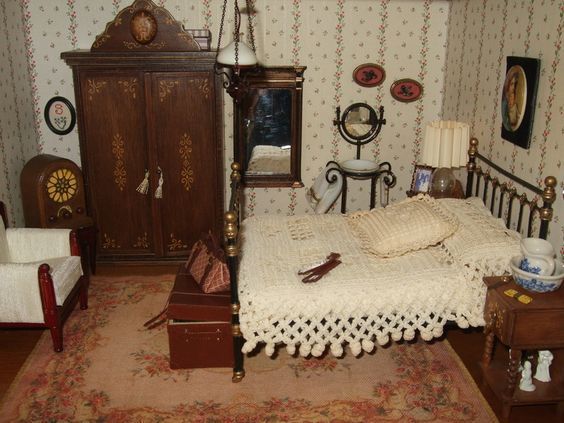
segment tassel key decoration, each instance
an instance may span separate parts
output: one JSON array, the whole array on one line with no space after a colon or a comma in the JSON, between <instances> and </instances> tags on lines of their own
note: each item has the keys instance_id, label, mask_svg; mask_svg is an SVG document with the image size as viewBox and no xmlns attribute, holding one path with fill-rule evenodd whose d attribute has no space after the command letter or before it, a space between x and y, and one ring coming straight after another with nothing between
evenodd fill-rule
<instances>
[{"instance_id":1,"label":"tassel key decoration","mask_svg":"<svg viewBox=\"0 0 564 423\"><path fill-rule=\"evenodd\" d=\"M148 193L149 185L149 171L147 170L145 170L145 174L144 178L137 188L136 187L136 191L144 195L146 195Z\"/></svg>"}]
</instances>

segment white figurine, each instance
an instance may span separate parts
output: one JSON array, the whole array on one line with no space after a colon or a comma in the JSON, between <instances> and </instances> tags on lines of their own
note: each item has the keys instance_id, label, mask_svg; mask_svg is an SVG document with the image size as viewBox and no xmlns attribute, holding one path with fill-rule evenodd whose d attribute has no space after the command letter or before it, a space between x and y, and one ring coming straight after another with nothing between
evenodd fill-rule
<instances>
[{"instance_id":1,"label":"white figurine","mask_svg":"<svg viewBox=\"0 0 564 423\"><path fill-rule=\"evenodd\" d=\"M553 359L553 354L548 350L540 350L538 353L538 362L534 378L542 382L550 382L551 380L549 369Z\"/></svg>"},{"instance_id":2,"label":"white figurine","mask_svg":"<svg viewBox=\"0 0 564 423\"><path fill-rule=\"evenodd\" d=\"M523 363L523 370L521 374L521 379L519 384L519 388L524 391L531 392L535 390L536 388L532 382L532 375L531 364L528 360Z\"/></svg>"}]
</instances>

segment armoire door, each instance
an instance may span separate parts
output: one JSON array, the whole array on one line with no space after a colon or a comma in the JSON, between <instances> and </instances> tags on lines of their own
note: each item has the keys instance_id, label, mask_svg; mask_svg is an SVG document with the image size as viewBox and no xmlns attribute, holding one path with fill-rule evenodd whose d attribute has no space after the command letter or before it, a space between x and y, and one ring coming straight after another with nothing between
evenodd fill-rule
<instances>
[{"instance_id":1,"label":"armoire door","mask_svg":"<svg viewBox=\"0 0 564 423\"><path fill-rule=\"evenodd\" d=\"M146 76L150 78L152 110L150 121L151 147L151 156L155 158L155 165L163 180L162 198L155 199L155 212L160 222L157 238L161 248L160 253L165 257L173 257L187 254L188 250L199 237L210 230L217 235L221 235L221 228L223 201L223 155L222 146L214 123L222 120L216 116L216 95L214 85L215 76L210 66L210 71L203 70L171 72L152 72Z\"/></svg>"},{"instance_id":2,"label":"armoire door","mask_svg":"<svg viewBox=\"0 0 564 423\"><path fill-rule=\"evenodd\" d=\"M145 172L149 167L146 127L145 91L143 73L134 71L114 72L98 71L80 71L79 78L83 121L82 134L83 138L81 146L89 193L90 208L98 228L98 243L101 257L153 256L155 251L152 222L153 220L150 193L144 194L135 190L144 179Z\"/></svg>"}]
</instances>

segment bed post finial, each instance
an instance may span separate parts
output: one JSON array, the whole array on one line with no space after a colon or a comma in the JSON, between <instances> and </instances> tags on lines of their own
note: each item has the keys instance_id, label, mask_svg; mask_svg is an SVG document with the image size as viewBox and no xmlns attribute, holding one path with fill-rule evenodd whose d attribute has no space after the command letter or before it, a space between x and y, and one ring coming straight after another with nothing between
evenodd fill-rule
<instances>
[{"instance_id":1,"label":"bed post finial","mask_svg":"<svg viewBox=\"0 0 564 423\"><path fill-rule=\"evenodd\" d=\"M472 137L469 142L470 146L468 151L469 159L469 163L473 163L475 167L475 161L477 153L479 142L476 137Z\"/></svg>"},{"instance_id":2,"label":"bed post finial","mask_svg":"<svg viewBox=\"0 0 564 423\"><path fill-rule=\"evenodd\" d=\"M241 178L241 172L240 174L241 166L239 163L235 162L234 161L231 165L232 172L231 173L230 177L231 181L235 181L239 182Z\"/></svg>"},{"instance_id":3,"label":"bed post finial","mask_svg":"<svg viewBox=\"0 0 564 423\"><path fill-rule=\"evenodd\" d=\"M238 249L236 240L238 232L237 223L238 219L236 213L232 211L225 212L224 219L225 220L224 231L225 237L227 238L227 242L225 247L226 253L228 257L236 257L238 254Z\"/></svg>"},{"instance_id":4,"label":"bed post finial","mask_svg":"<svg viewBox=\"0 0 564 423\"><path fill-rule=\"evenodd\" d=\"M542 194L543 203L543 207L540 209L539 214L541 221L540 231L539 234L541 238L546 239L548 235L548 225L551 220L553 216L553 212L552 205L556 198L556 193L555 188L557 183L556 178L552 176L547 176L544 181L545 187Z\"/></svg>"},{"instance_id":5,"label":"bed post finial","mask_svg":"<svg viewBox=\"0 0 564 423\"><path fill-rule=\"evenodd\" d=\"M476 159L478 147L479 142L476 137L472 137L469 142L470 146L468 150L468 155L469 157L467 165L467 175L466 194L466 198L470 197L472 194L473 180L474 172L476 168Z\"/></svg>"}]
</instances>

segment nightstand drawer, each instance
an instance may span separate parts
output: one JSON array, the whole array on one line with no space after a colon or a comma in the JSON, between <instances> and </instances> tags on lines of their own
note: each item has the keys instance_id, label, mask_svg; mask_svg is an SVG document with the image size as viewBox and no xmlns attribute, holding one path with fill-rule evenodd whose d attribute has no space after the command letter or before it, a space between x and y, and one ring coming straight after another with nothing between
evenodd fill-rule
<instances>
[{"instance_id":1,"label":"nightstand drawer","mask_svg":"<svg viewBox=\"0 0 564 423\"><path fill-rule=\"evenodd\" d=\"M508 337L501 336L502 342L517 348L525 349L534 347L537 349L564 348L564 310L545 310L541 311L536 311L519 313L515 313L515 323L503 329L507 332Z\"/></svg>"}]
</instances>

